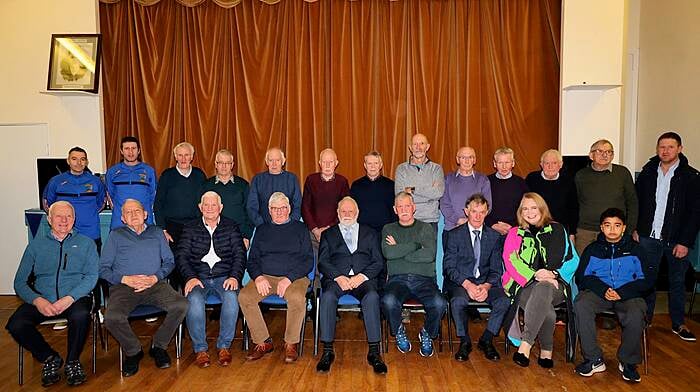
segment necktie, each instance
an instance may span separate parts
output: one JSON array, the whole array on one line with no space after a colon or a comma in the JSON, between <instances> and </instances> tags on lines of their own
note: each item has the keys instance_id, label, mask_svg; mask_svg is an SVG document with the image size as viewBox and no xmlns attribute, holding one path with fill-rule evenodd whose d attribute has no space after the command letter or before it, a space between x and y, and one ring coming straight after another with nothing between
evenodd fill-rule
<instances>
[{"instance_id":1,"label":"necktie","mask_svg":"<svg viewBox=\"0 0 700 392\"><path fill-rule=\"evenodd\" d=\"M478 230L473 230L472 232L474 233L475 237L473 243L473 249L475 258L474 273L474 278L478 278L480 274L479 273L480 251L480 231Z\"/></svg>"},{"instance_id":2,"label":"necktie","mask_svg":"<svg viewBox=\"0 0 700 392\"><path fill-rule=\"evenodd\" d=\"M343 227L343 237L348 248L351 253L355 252L354 240L352 230L353 229L349 227L345 227L344 229Z\"/></svg>"}]
</instances>

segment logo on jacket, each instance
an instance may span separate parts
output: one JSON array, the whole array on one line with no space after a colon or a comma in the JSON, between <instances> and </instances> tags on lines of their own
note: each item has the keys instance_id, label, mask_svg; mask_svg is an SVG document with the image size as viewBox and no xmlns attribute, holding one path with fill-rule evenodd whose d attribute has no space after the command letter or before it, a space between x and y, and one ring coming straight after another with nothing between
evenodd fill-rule
<instances>
[{"instance_id":1,"label":"logo on jacket","mask_svg":"<svg viewBox=\"0 0 700 392\"><path fill-rule=\"evenodd\" d=\"M139 181L141 182L145 182L143 183L147 182L147 175L144 173L139 173Z\"/></svg>"},{"instance_id":2,"label":"logo on jacket","mask_svg":"<svg viewBox=\"0 0 700 392\"><path fill-rule=\"evenodd\" d=\"M92 192L93 190L93 184L87 183L89 184L84 184L85 186L85 191L88 192Z\"/></svg>"}]
</instances>

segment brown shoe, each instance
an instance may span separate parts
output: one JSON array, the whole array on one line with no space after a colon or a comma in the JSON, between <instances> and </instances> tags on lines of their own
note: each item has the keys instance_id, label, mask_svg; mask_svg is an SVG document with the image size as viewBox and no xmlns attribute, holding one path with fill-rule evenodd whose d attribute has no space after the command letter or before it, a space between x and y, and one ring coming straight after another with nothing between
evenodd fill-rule
<instances>
[{"instance_id":1,"label":"brown shoe","mask_svg":"<svg viewBox=\"0 0 700 392\"><path fill-rule=\"evenodd\" d=\"M263 342L263 343L255 345L255 347L251 348L248 353L246 359L251 361L260 359L266 354L272 352L274 348L272 343Z\"/></svg>"},{"instance_id":2,"label":"brown shoe","mask_svg":"<svg viewBox=\"0 0 700 392\"><path fill-rule=\"evenodd\" d=\"M208 352L204 351L196 353L196 357L195 362L199 368L206 368L210 366L210 358Z\"/></svg>"},{"instance_id":3,"label":"brown shoe","mask_svg":"<svg viewBox=\"0 0 700 392\"><path fill-rule=\"evenodd\" d=\"M286 363L291 363L297 360L298 359L298 355L297 348L298 344L289 344L285 343L285 359L284 359Z\"/></svg>"},{"instance_id":4,"label":"brown shoe","mask_svg":"<svg viewBox=\"0 0 700 392\"><path fill-rule=\"evenodd\" d=\"M222 348L218 350L218 364L223 367L224 367L228 366L231 362L232 361L232 357L229 349L223 348Z\"/></svg>"}]
</instances>

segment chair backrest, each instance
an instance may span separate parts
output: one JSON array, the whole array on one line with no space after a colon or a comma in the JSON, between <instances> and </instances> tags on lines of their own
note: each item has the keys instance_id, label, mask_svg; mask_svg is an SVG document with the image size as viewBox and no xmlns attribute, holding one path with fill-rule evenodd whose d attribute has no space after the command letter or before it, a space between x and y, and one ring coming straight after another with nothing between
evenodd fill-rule
<instances>
[{"instance_id":1,"label":"chair backrest","mask_svg":"<svg viewBox=\"0 0 700 392\"><path fill-rule=\"evenodd\" d=\"M691 264L696 272L700 272L700 230L696 238L694 249L691 249L691 250L688 256Z\"/></svg>"}]
</instances>

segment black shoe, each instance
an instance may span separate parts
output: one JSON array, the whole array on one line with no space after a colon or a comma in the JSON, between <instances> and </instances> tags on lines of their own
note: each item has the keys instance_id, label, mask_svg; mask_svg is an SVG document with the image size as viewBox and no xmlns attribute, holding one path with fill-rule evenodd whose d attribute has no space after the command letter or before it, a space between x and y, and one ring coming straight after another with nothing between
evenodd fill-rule
<instances>
[{"instance_id":1,"label":"black shoe","mask_svg":"<svg viewBox=\"0 0 700 392\"><path fill-rule=\"evenodd\" d=\"M477 345L478 349L482 351L487 359L491 361L496 361L500 360L500 356L492 342L486 342L480 340Z\"/></svg>"},{"instance_id":2,"label":"black shoe","mask_svg":"<svg viewBox=\"0 0 700 392\"><path fill-rule=\"evenodd\" d=\"M685 325L681 325L681 326L672 328L672 332L679 336L682 340L687 341L693 342L697 340L695 336Z\"/></svg>"},{"instance_id":3,"label":"black shoe","mask_svg":"<svg viewBox=\"0 0 700 392\"><path fill-rule=\"evenodd\" d=\"M522 367L528 367L530 362L529 358L525 356L525 355L516 351L513 356L513 361L518 365Z\"/></svg>"},{"instance_id":4,"label":"black shoe","mask_svg":"<svg viewBox=\"0 0 700 392\"><path fill-rule=\"evenodd\" d=\"M538 358L537 362L540 367L547 369L553 368L554 364L553 360L550 358Z\"/></svg>"},{"instance_id":5,"label":"black shoe","mask_svg":"<svg viewBox=\"0 0 700 392\"><path fill-rule=\"evenodd\" d=\"M374 373L381 374L386 374L388 370L386 365L381 358L380 354L376 353L368 353L367 358L368 364L372 366Z\"/></svg>"},{"instance_id":6,"label":"black shoe","mask_svg":"<svg viewBox=\"0 0 700 392\"><path fill-rule=\"evenodd\" d=\"M454 356L455 360L460 361L466 361L469 359L469 355L472 350L472 343L470 342L461 342L458 350L455 354Z\"/></svg>"},{"instance_id":7,"label":"black shoe","mask_svg":"<svg viewBox=\"0 0 700 392\"><path fill-rule=\"evenodd\" d=\"M324 351L321 358L318 363L315 369L319 372L324 373L329 371L333 362L334 362L335 356L334 352L332 351Z\"/></svg>"},{"instance_id":8,"label":"black shoe","mask_svg":"<svg viewBox=\"0 0 700 392\"><path fill-rule=\"evenodd\" d=\"M87 376L81 364L78 360L74 360L66 363L65 369L64 370L66 378L67 384L70 386L76 386L82 384L87 380Z\"/></svg>"},{"instance_id":9,"label":"black shoe","mask_svg":"<svg viewBox=\"0 0 700 392\"><path fill-rule=\"evenodd\" d=\"M636 368L636 365L619 363L618 369L621 373L622 377L625 381L637 382L641 382L641 378Z\"/></svg>"},{"instance_id":10,"label":"black shoe","mask_svg":"<svg viewBox=\"0 0 700 392\"><path fill-rule=\"evenodd\" d=\"M169 368L171 365L171 360L166 350L158 347L153 346L149 351L149 355L154 359L156 367L163 369Z\"/></svg>"},{"instance_id":11,"label":"black shoe","mask_svg":"<svg viewBox=\"0 0 700 392\"><path fill-rule=\"evenodd\" d=\"M122 365L122 374L124 377L128 377L132 376L138 372L139 368L139 364L140 360L144 357L144 353L140 350L138 353L132 356L125 356Z\"/></svg>"},{"instance_id":12,"label":"black shoe","mask_svg":"<svg viewBox=\"0 0 700 392\"><path fill-rule=\"evenodd\" d=\"M59 371L63 364L63 360L60 356L56 354L51 356L45 360L42 369L41 382L42 380L42 386L45 387L52 385L60 381L61 377Z\"/></svg>"}]
</instances>

